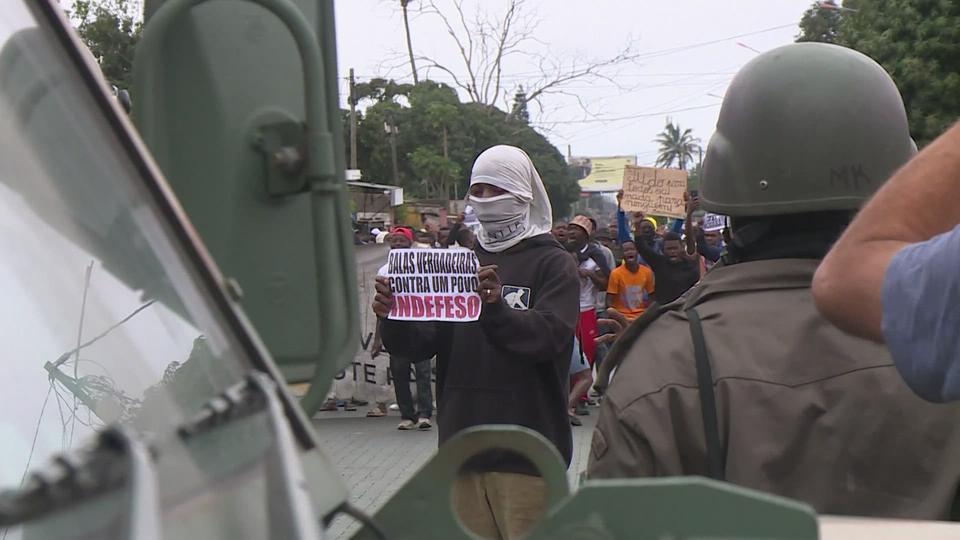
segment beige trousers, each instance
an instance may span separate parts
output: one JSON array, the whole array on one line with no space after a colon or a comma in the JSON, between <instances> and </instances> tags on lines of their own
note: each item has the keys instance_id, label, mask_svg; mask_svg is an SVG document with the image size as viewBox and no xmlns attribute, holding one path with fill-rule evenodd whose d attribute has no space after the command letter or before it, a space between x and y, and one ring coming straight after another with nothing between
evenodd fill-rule
<instances>
[{"instance_id":1,"label":"beige trousers","mask_svg":"<svg viewBox=\"0 0 960 540\"><path fill-rule=\"evenodd\" d=\"M453 494L454 509L462 522L468 529L486 539L511 540L521 538L543 515L546 509L546 487L543 478L522 474L490 472L484 473L464 473L459 476L454 485Z\"/></svg>"}]
</instances>

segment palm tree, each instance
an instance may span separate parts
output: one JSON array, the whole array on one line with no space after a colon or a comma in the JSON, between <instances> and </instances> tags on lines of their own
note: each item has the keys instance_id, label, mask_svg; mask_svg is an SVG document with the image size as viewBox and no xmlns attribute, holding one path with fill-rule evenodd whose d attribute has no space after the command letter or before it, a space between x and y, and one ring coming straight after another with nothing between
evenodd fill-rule
<instances>
[{"instance_id":1,"label":"palm tree","mask_svg":"<svg viewBox=\"0 0 960 540\"><path fill-rule=\"evenodd\" d=\"M408 5L411 0L400 0L402 11L409 57L414 85L418 84L418 77L412 45L409 22L408 21Z\"/></svg>"},{"instance_id":2,"label":"palm tree","mask_svg":"<svg viewBox=\"0 0 960 540\"><path fill-rule=\"evenodd\" d=\"M659 144L659 152L656 163L657 166L670 167L675 161L680 169L686 170L687 165L694 161L694 156L701 151L699 140L692 136L692 129L681 130L679 125L674 123L668 118L664 129L653 141Z\"/></svg>"}]
</instances>

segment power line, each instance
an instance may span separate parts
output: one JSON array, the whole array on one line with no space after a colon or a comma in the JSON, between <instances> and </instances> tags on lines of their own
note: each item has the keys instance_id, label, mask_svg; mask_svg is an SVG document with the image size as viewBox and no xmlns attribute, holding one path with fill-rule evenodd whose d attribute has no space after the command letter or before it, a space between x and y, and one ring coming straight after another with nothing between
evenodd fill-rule
<instances>
[{"instance_id":1,"label":"power line","mask_svg":"<svg viewBox=\"0 0 960 540\"><path fill-rule=\"evenodd\" d=\"M147 302L136 309L124 318L105 330L105 331L74 349L66 352L62 355L54 362L54 366L58 367L67 361L72 354L91 345L104 337L131 319L139 313L156 302L155 299Z\"/></svg>"},{"instance_id":2,"label":"power line","mask_svg":"<svg viewBox=\"0 0 960 540\"><path fill-rule=\"evenodd\" d=\"M687 103L692 100L703 96L705 94L699 91L693 93L676 97L640 110L636 114L645 113L653 109L661 108L670 105L676 106L682 103ZM581 130L576 138L569 141L572 142L589 138L594 138L622 129L621 125L611 128L600 127L586 128L586 130ZM710 87L706 92L707 96L711 90L729 82L729 80L725 80L720 83ZM735 68L736 64L723 68L725 70Z\"/></svg>"},{"instance_id":3,"label":"power line","mask_svg":"<svg viewBox=\"0 0 960 540\"><path fill-rule=\"evenodd\" d=\"M609 76L613 79L624 78L657 78L676 77L681 76L685 77L714 76L733 75L733 72L710 71L706 72L685 72L663 73L616 73ZM453 77L443 72L437 72L437 76L430 76L423 79L435 82L453 82ZM502 75L500 81L508 81L521 80L526 81L531 78L520 74ZM369 81L375 78L379 78L391 80L388 76L373 74L356 74L357 78ZM409 77L405 75L398 78L391 79L397 81L404 80ZM342 85L346 88L346 83Z\"/></svg>"},{"instance_id":4,"label":"power line","mask_svg":"<svg viewBox=\"0 0 960 540\"><path fill-rule=\"evenodd\" d=\"M715 107L720 105L720 103L714 103L705 105L689 107L665 111L661 111L648 113L643 113L618 117L596 118L591 118L580 120L574 120L547 122L541 123L546 125L563 124L579 124L601 122L610 122L627 120L639 118L663 115ZM535 122L530 123L535 124Z\"/></svg>"},{"instance_id":5,"label":"power line","mask_svg":"<svg viewBox=\"0 0 960 540\"><path fill-rule=\"evenodd\" d=\"M74 364L74 378L78 378L79 362L79 356L80 346L82 342L82 337L85 315L85 309L87 300L88 292L90 285L94 261L91 261L87 267L85 273L85 282L83 291L81 309L76 341L77 345L76 349L76 356ZM70 445L72 446L73 439L76 422L74 421L71 427L70 434ZM75 395L73 404L74 410L74 420L76 419L75 412L77 408L78 399Z\"/></svg>"},{"instance_id":6,"label":"power line","mask_svg":"<svg viewBox=\"0 0 960 540\"><path fill-rule=\"evenodd\" d=\"M797 22L770 27L748 32L716 39L656 50L638 54L634 59L645 59L665 56L694 49L717 44L733 40L797 26ZM508 80L516 78L527 78L534 76L542 75L542 71L531 71L527 72L518 72L502 75L500 80ZM406 80L410 76L404 76L393 80Z\"/></svg>"},{"instance_id":7,"label":"power line","mask_svg":"<svg viewBox=\"0 0 960 540\"><path fill-rule=\"evenodd\" d=\"M52 380L51 381L40 412L32 439L30 450L28 454L28 458L18 486L18 489L22 487L24 481L31 464L35 449L42 420L50 395L54 388L54 384ZM10 527L5 527L3 530L3 534L1 540L6 540Z\"/></svg>"},{"instance_id":8,"label":"power line","mask_svg":"<svg viewBox=\"0 0 960 540\"><path fill-rule=\"evenodd\" d=\"M25 478L30 466L34 452L44 412L49 399L50 395L54 388L53 382L51 381L39 415L32 440L31 447L28 456L27 462L18 487L22 487Z\"/></svg>"}]
</instances>

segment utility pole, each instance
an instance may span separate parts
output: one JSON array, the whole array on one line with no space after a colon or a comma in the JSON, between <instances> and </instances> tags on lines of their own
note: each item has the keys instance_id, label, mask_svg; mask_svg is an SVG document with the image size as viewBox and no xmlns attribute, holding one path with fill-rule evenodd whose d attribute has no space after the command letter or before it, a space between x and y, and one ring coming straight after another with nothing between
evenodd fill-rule
<instances>
[{"instance_id":1,"label":"utility pole","mask_svg":"<svg viewBox=\"0 0 960 540\"><path fill-rule=\"evenodd\" d=\"M443 125L442 130L443 140L442 138L443 154L444 159L449 159L448 152L448 133L446 125ZM443 182L443 196L449 200L449 189L446 178L445 178Z\"/></svg>"},{"instance_id":2,"label":"utility pole","mask_svg":"<svg viewBox=\"0 0 960 540\"><path fill-rule=\"evenodd\" d=\"M355 86L354 69L350 67L349 74L349 94L350 116L350 169L357 169L357 136L356 132L357 128L356 111L356 99Z\"/></svg>"},{"instance_id":3,"label":"utility pole","mask_svg":"<svg viewBox=\"0 0 960 540\"><path fill-rule=\"evenodd\" d=\"M400 0L401 5L406 36L406 40L414 85L418 85L418 76L415 61L415 57L413 52L410 32L410 28L408 20L408 4L410 0Z\"/></svg>"},{"instance_id":4,"label":"utility pole","mask_svg":"<svg viewBox=\"0 0 960 540\"><path fill-rule=\"evenodd\" d=\"M448 133L446 125L444 125L442 133L443 137L443 156L445 159L449 159L448 152Z\"/></svg>"},{"instance_id":5,"label":"utility pole","mask_svg":"<svg viewBox=\"0 0 960 540\"><path fill-rule=\"evenodd\" d=\"M396 134L398 130L397 126L394 123L392 114L387 114L384 126L385 131L388 133L390 141L391 155L393 178L393 185L398 186L399 184L399 179L396 144Z\"/></svg>"}]
</instances>

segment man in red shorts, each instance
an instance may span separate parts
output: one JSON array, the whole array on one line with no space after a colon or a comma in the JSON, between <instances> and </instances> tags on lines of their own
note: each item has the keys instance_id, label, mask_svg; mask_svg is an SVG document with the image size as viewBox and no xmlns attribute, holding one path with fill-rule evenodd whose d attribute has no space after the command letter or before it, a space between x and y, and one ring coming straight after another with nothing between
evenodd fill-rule
<instances>
[{"instance_id":1,"label":"man in red shorts","mask_svg":"<svg viewBox=\"0 0 960 540\"><path fill-rule=\"evenodd\" d=\"M593 228L592 221L586 216L578 215L567 225L567 248L577 260L580 282L580 312L576 332L577 338L582 346L584 355L592 368L594 361L595 339L598 335L595 306L598 291L606 291L610 272L604 253L594 244L589 241ZM587 398L585 392L576 408L577 415L588 415L585 403Z\"/></svg>"}]
</instances>

